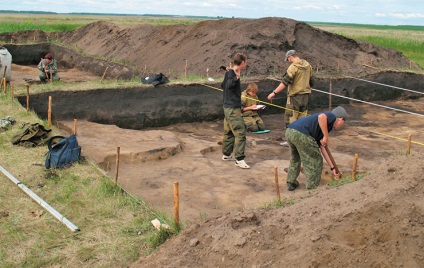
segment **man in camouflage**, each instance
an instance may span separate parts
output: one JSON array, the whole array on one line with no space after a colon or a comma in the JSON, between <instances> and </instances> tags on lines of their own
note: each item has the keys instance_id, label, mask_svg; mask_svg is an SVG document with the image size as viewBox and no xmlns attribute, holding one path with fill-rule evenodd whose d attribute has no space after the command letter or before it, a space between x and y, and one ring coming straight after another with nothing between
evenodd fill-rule
<instances>
[{"instance_id":1,"label":"man in camouflage","mask_svg":"<svg viewBox=\"0 0 424 268\"><path fill-rule=\"evenodd\" d=\"M57 67L57 63L56 59L54 59L52 54L48 53L40 62L37 67L40 71L39 77L40 81L44 83L45 82L50 80L54 81L58 81L61 79L60 78L57 73L58 68Z\"/></svg>"},{"instance_id":2,"label":"man in camouflage","mask_svg":"<svg viewBox=\"0 0 424 268\"><path fill-rule=\"evenodd\" d=\"M329 132L333 129L338 130L342 128L347 118L346 110L339 106L330 112L317 113L306 117L303 117L290 124L286 130L286 136L290 149L290 164L288 170L287 178L288 190L293 192L299 185L298 178L301 168L301 164L303 164L304 172L307 178L306 189L313 189L319 186L323 165L323 155L329 165L331 170L335 176L341 176L336 171L335 166L325 149L327 145L329 137Z\"/></svg>"},{"instance_id":3,"label":"man in camouflage","mask_svg":"<svg viewBox=\"0 0 424 268\"><path fill-rule=\"evenodd\" d=\"M295 50L289 50L286 54L285 61L289 61L291 64L284 75L282 80L278 87L273 92L269 94L268 99L270 100L287 87L288 87L288 93L284 118L284 126L285 128L299 118L306 116L308 111L308 107L311 91L314 81L312 66L305 60L300 58L298 54ZM288 147L287 143L281 145Z\"/></svg>"}]
</instances>

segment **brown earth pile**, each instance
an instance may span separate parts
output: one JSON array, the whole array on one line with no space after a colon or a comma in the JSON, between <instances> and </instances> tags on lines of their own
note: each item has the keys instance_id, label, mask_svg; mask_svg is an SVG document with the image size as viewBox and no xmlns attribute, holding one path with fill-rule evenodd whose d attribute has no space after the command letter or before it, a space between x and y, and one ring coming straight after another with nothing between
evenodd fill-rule
<instances>
[{"instance_id":1,"label":"brown earth pile","mask_svg":"<svg viewBox=\"0 0 424 268\"><path fill-rule=\"evenodd\" d=\"M61 38L62 42L78 46L85 53L104 56L123 60L139 68L140 71L161 72L171 77L184 74L184 69L187 61L188 73L205 76L208 68L211 76L220 65L229 65L233 55L237 52L246 53L249 59L246 74L252 76L258 75L263 76L283 72L288 65L284 61L285 51L295 49L316 68L323 74L334 73L339 70L345 74L363 75L377 70L365 66L370 65L380 68L400 69L409 67L409 60L398 51L347 38L314 28L307 24L290 19L282 18L263 18L254 20L242 19L227 19L203 21L190 26L182 25L162 26L140 25L132 27L122 27L104 22L93 23L71 32L65 33Z\"/></svg>"}]
</instances>

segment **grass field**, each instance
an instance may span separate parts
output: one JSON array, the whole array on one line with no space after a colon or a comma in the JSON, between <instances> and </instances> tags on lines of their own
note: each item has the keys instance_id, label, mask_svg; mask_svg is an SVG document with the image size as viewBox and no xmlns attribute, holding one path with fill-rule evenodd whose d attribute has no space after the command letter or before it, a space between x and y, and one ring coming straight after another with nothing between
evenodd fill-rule
<instances>
[{"instance_id":1,"label":"grass field","mask_svg":"<svg viewBox=\"0 0 424 268\"><path fill-rule=\"evenodd\" d=\"M353 39L365 41L401 51L404 55L424 68L424 26L390 26L368 25L346 24L331 24L313 23L312 26Z\"/></svg>"},{"instance_id":2,"label":"grass field","mask_svg":"<svg viewBox=\"0 0 424 268\"><path fill-rule=\"evenodd\" d=\"M172 225L172 217L152 210L140 200L124 194L119 187L115 188L110 178L88 161L82 161L68 169L49 171L43 167L47 147L28 148L13 146L11 142L12 135L18 132L20 123L26 122L46 124L31 111L27 112L16 100L12 101L10 95L0 92L0 119L10 114L18 121L12 130L0 132L0 165L80 228L81 232L73 233L51 215L45 211L2 174L0 174L0 238L0 267L126 267L142 255L150 253L169 236L179 231L175 226L169 231L157 232L149 222L155 218ZM50 32L71 30L89 23L101 20L125 26L143 23L158 25L181 24L194 24L202 19L113 16L0 14L0 33L35 29ZM400 50L423 67L424 32L422 28L402 28L325 24L312 24L316 27L352 38L364 40ZM54 126L52 131L59 132Z\"/></svg>"},{"instance_id":3,"label":"grass field","mask_svg":"<svg viewBox=\"0 0 424 268\"><path fill-rule=\"evenodd\" d=\"M169 25L182 24L186 25L195 24L203 19L176 17L157 17L135 16L117 16L75 15L64 15L42 14L8 14L0 13L0 33L13 32L27 30L39 30L47 32L56 32L69 31L96 21L105 21L124 26L128 26L138 24L161 25Z\"/></svg>"}]
</instances>

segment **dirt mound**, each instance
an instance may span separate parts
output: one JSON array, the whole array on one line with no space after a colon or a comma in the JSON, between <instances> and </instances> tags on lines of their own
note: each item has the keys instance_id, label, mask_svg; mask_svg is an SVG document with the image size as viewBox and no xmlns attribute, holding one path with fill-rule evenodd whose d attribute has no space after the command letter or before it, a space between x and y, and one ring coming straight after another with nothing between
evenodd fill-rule
<instances>
[{"instance_id":1,"label":"dirt mound","mask_svg":"<svg viewBox=\"0 0 424 268\"><path fill-rule=\"evenodd\" d=\"M48 51L53 51L58 58L60 66L90 70L93 74L102 75L107 65L112 70L114 65L119 65L118 69L108 77L129 79L135 76L142 76L162 72L172 79L185 75L185 67L188 75L220 77L223 75L216 73L219 66L230 64L233 55L237 52L243 52L249 57L246 73L248 77L261 77L282 74L289 65L284 61L285 51L295 49L314 66L319 77L347 75L362 76L388 70L404 70L410 68L410 60L397 51L369 43L355 40L321 30L304 23L285 18L263 18L254 20L248 19L232 19L206 20L193 25L177 25L163 26L141 25L125 27L106 22L95 22L69 32L61 33L46 33L38 31L28 31L0 34L0 39L10 41L10 48L15 53L14 62L24 61L21 55L26 55L25 59L30 60L34 64ZM31 48L11 45L12 44L36 42L45 47ZM50 43L50 40L59 40L67 47L78 47L78 52ZM108 59L115 62L99 61L98 56ZM412 64L413 69L421 69L418 65ZM89 58L85 55L97 55Z\"/></svg>"},{"instance_id":2,"label":"dirt mound","mask_svg":"<svg viewBox=\"0 0 424 268\"><path fill-rule=\"evenodd\" d=\"M383 162L376 171L356 183L322 192L312 198L307 198L291 206L266 210L248 211L232 213L193 226L167 242L155 253L138 261L131 267L402 267L424 267L424 261L424 205L422 201L424 187L423 168L420 163L424 160L424 154L413 154L409 156L394 156Z\"/></svg>"},{"instance_id":3,"label":"dirt mound","mask_svg":"<svg viewBox=\"0 0 424 268\"><path fill-rule=\"evenodd\" d=\"M78 46L85 53L120 59L148 72L162 72L172 77L184 74L184 68L187 61L188 73L204 76L209 68L211 77L219 65L229 65L235 52L244 52L250 58L246 72L249 76L266 75L283 72L289 66L284 61L285 52L290 49L295 49L315 67L322 73L336 73L340 71L346 74L360 75L375 72L375 69L365 67L362 65L373 65L379 68L409 68L409 60L399 52L372 44L357 41L317 29L307 24L290 19L280 18L264 18L255 20L243 19L227 19L203 21L193 25L182 25L162 26L140 25L133 27L121 27L105 22L98 22L87 25L71 32L64 33L61 38L62 42Z\"/></svg>"}]
</instances>

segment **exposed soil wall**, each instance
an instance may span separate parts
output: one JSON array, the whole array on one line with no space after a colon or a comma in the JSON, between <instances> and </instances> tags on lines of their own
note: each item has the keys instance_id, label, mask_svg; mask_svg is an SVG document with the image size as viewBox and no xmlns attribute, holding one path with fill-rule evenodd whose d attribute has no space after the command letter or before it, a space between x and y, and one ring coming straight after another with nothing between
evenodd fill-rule
<instances>
[{"instance_id":1,"label":"exposed soil wall","mask_svg":"<svg viewBox=\"0 0 424 268\"><path fill-rule=\"evenodd\" d=\"M200 84L186 85L167 85L155 87L141 85L137 88L109 89L82 91L78 92L70 91L62 91L41 93L30 97L30 107L43 118L47 118L48 95L53 97L52 120L86 119L93 122L116 125L123 128L136 129L142 129L148 127L164 126L177 123L211 121L223 118L222 101L222 93L219 84L207 84L215 89ZM407 92L397 89L353 79L331 79L332 93L367 101L384 101L402 98L416 98L418 94ZM388 72L372 75L366 78L373 82L422 91L423 76L407 73ZM330 95L313 91L311 98L311 109L328 109ZM257 82L261 90L258 95L260 100L268 102L267 95L278 85L278 81L266 80ZM315 88L328 92L330 88L330 80L318 79ZM283 113L283 109L269 105L261 114ZM272 103L279 106L285 106L286 94L282 93ZM332 97L332 107L349 102L349 100L336 97ZM26 106L26 96L20 96L19 101ZM241 85L244 89L247 84Z\"/></svg>"}]
</instances>

